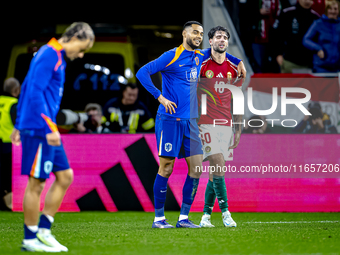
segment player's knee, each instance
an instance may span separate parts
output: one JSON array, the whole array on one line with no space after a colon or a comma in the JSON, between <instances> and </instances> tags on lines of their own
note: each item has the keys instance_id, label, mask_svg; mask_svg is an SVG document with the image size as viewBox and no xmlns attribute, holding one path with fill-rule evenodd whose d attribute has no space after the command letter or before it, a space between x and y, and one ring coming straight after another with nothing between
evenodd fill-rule
<instances>
[{"instance_id":1,"label":"player's knee","mask_svg":"<svg viewBox=\"0 0 340 255\"><path fill-rule=\"evenodd\" d=\"M33 192L39 195L41 194L45 186L46 180L44 179L38 179L30 176L27 188L29 192Z\"/></svg>"},{"instance_id":2,"label":"player's knee","mask_svg":"<svg viewBox=\"0 0 340 255\"><path fill-rule=\"evenodd\" d=\"M208 158L209 160L210 166L217 165L224 165L225 161L224 162L224 157L222 153L217 153L219 154L214 154L209 156Z\"/></svg>"},{"instance_id":3,"label":"player's knee","mask_svg":"<svg viewBox=\"0 0 340 255\"><path fill-rule=\"evenodd\" d=\"M72 168L67 170L59 172L56 175L56 180L60 186L61 186L65 189L66 189L72 184L74 177Z\"/></svg>"},{"instance_id":4,"label":"player's knee","mask_svg":"<svg viewBox=\"0 0 340 255\"><path fill-rule=\"evenodd\" d=\"M163 177L168 178L169 178L172 173L173 169L173 162L167 162L162 166L164 167L160 167L160 173Z\"/></svg>"},{"instance_id":5,"label":"player's knee","mask_svg":"<svg viewBox=\"0 0 340 255\"><path fill-rule=\"evenodd\" d=\"M197 178L196 179L200 178L200 177L202 173L202 171L198 171L195 169L193 169L193 170L189 172L189 176L193 178Z\"/></svg>"},{"instance_id":6,"label":"player's knee","mask_svg":"<svg viewBox=\"0 0 340 255\"><path fill-rule=\"evenodd\" d=\"M213 171L212 174L218 176L224 176L224 170L223 166L225 166L225 162L224 157L222 153L217 154L211 155L210 155L208 159L209 159L210 169L210 171Z\"/></svg>"}]
</instances>

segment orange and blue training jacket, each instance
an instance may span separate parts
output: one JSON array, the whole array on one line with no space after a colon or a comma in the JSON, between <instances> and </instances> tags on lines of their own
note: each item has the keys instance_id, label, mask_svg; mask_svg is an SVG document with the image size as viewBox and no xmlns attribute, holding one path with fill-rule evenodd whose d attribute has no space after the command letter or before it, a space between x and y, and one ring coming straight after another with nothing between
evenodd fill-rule
<instances>
[{"instance_id":1,"label":"orange and blue training jacket","mask_svg":"<svg viewBox=\"0 0 340 255\"><path fill-rule=\"evenodd\" d=\"M65 77L66 62L64 59L65 52L63 48L55 38L52 38L46 45L42 46L33 58L30 64L28 72L22 85L21 92L17 108L17 116L15 128L19 130L27 130L32 132L32 135L39 136L44 136L48 133L58 131L56 124L56 116L58 112L63 93Z\"/></svg>"}]
</instances>

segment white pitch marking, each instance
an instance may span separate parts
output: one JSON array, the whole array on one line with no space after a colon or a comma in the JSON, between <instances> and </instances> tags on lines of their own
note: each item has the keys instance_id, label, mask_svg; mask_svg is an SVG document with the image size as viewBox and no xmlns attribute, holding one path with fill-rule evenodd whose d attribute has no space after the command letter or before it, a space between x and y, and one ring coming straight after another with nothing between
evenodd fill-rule
<instances>
[{"instance_id":1,"label":"white pitch marking","mask_svg":"<svg viewBox=\"0 0 340 255\"><path fill-rule=\"evenodd\" d=\"M264 222L260 222L262 221L256 222L244 222L242 223L247 223L251 224L251 223L268 224L288 224L305 223L339 223L339 221L329 221L325 220L327 221L280 221Z\"/></svg>"}]
</instances>

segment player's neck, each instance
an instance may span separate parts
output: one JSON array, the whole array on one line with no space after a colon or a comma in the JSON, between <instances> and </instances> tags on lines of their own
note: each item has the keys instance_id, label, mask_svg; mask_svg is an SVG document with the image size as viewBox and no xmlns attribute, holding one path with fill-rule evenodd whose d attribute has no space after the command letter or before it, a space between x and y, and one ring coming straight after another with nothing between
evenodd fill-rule
<instances>
[{"instance_id":1,"label":"player's neck","mask_svg":"<svg viewBox=\"0 0 340 255\"><path fill-rule=\"evenodd\" d=\"M225 60L226 56L225 53L221 53L215 52L213 49L211 52L211 56L214 60L216 62L219 64L222 64Z\"/></svg>"},{"instance_id":2,"label":"player's neck","mask_svg":"<svg viewBox=\"0 0 340 255\"><path fill-rule=\"evenodd\" d=\"M59 38L58 41L61 46L65 49L65 43L62 38ZM67 49L67 44L66 47Z\"/></svg>"}]
</instances>

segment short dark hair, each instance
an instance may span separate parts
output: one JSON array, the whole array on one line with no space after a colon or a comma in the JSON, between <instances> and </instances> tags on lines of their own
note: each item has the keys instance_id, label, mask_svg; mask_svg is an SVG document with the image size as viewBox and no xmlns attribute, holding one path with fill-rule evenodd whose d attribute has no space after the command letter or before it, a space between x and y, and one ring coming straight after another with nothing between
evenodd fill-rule
<instances>
[{"instance_id":1,"label":"short dark hair","mask_svg":"<svg viewBox=\"0 0 340 255\"><path fill-rule=\"evenodd\" d=\"M309 109L309 112L312 114L311 117L312 120L319 118L323 119L321 118L323 118L323 114L321 110L321 109L314 107L313 107Z\"/></svg>"},{"instance_id":2,"label":"short dark hair","mask_svg":"<svg viewBox=\"0 0 340 255\"><path fill-rule=\"evenodd\" d=\"M212 39L217 31L224 31L226 34L228 38L229 41L230 37L230 33L227 28L226 28L222 26L218 26L211 28L208 34L208 38L211 39Z\"/></svg>"},{"instance_id":3,"label":"short dark hair","mask_svg":"<svg viewBox=\"0 0 340 255\"><path fill-rule=\"evenodd\" d=\"M194 24L198 25L202 27L204 26L200 23L196 21L189 21L185 23L183 27L183 31L184 30L188 27L190 27Z\"/></svg>"},{"instance_id":4,"label":"short dark hair","mask_svg":"<svg viewBox=\"0 0 340 255\"><path fill-rule=\"evenodd\" d=\"M312 102L310 103L309 103L308 107L309 109L313 108L317 108L321 110L321 106L319 102Z\"/></svg>"},{"instance_id":5,"label":"short dark hair","mask_svg":"<svg viewBox=\"0 0 340 255\"><path fill-rule=\"evenodd\" d=\"M123 91L126 90L127 87L130 87L132 89L138 88L138 86L134 83L126 83L128 84L123 84L122 87L123 87Z\"/></svg>"},{"instance_id":6,"label":"short dark hair","mask_svg":"<svg viewBox=\"0 0 340 255\"><path fill-rule=\"evenodd\" d=\"M11 78L7 78L4 82L3 87L3 91L8 93L12 93L13 89L17 88L15 87L20 87L20 83L19 82L16 78L10 77Z\"/></svg>"}]
</instances>

